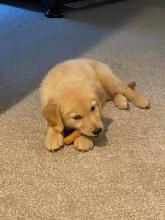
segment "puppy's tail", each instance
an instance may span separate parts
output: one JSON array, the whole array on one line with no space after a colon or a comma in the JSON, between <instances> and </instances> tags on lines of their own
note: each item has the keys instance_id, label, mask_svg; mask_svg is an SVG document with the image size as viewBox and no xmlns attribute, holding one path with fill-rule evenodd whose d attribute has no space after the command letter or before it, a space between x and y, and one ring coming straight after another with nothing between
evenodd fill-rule
<instances>
[{"instance_id":1,"label":"puppy's tail","mask_svg":"<svg viewBox=\"0 0 165 220\"><path fill-rule=\"evenodd\" d=\"M124 96L136 106L140 108L147 109L151 108L150 107L150 103L144 96L137 92L135 90L136 83L135 82L131 82L127 84L128 86L126 90L125 89L123 93L124 95Z\"/></svg>"},{"instance_id":2,"label":"puppy's tail","mask_svg":"<svg viewBox=\"0 0 165 220\"><path fill-rule=\"evenodd\" d=\"M129 83L128 82L128 87L132 89L135 89L136 85L136 83L137 82L133 81Z\"/></svg>"}]
</instances>

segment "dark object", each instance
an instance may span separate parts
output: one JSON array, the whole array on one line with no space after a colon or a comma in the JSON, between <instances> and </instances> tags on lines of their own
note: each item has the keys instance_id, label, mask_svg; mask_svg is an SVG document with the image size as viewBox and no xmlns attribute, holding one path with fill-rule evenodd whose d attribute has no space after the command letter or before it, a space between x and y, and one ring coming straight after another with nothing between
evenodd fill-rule
<instances>
[{"instance_id":1,"label":"dark object","mask_svg":"<svg viewBox=\"0 0 165 220\"><path fill-rule=\"evenodd\" d=\"M63 0L42 0L43 5L44 5L46 10L45 13L46 17L51 18L59 18L63 17Z\"/></svg>"},{"instance_id":2,"label":"dark object","mask_svg":"<svg viewBox=\"0 0 165 220\"><path fill-rule=\"evenodd\" d=\"M81 0L42 0L42 2L44 5L46 10L45 15L49 18L60 18L64 16L63 11L64 4L67 3L79 1L83 1ZM119 1L124 1L122 0L107 0L111 3L113 3Z\"/></svg>"},{"instance_id":3,"label":"dark object","mask_svg":"<svg viewBox=\"0 0 165 220\"><path fill-rule=\"evenodd\" d=\"M64 131L64 138L68 136L75 131L75 129L69 128L65 128Z\"/></svg>"},{"instance_id":4,"label":"dark object","mask_svg":"<svg viewBox=\"0 0 165 220\"><path fill-rule=\"evenodd\" d=\"M49 18L62 18L63 16L63 14L61 10L57 8L48 8L47 10L46 8L45 16Z\"/></svg>"},{"instance_id":5,"label":"dark object","mask_svg":"<svg viewBox=\"0 0 165 220\"><path fill-rule=\"evenodd\" d=\"M51 18L59 18L63 17L63 0L42 0L42 2L45 7L46 11L45 13L46 17Z\"/></svg>"}]
</instances>

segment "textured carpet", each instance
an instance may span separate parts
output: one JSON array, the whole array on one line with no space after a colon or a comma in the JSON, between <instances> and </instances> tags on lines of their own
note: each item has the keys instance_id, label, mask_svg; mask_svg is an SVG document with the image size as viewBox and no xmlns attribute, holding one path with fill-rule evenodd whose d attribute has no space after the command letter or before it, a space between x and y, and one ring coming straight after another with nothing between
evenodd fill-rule
<instances>
[{"instance_id":1,"label":"textured carpet","mask_svg":"<svg viewBox=\"0 0 165 220\"><path fill-rule=\"evenodd\" d=\"M0 4L0 142L0 219L5 220L25 219L62 220L130 220L165 220L165 214L165 83L165 0L129 0L119 3L66 11L64 19L47 19L39 9L31 10L27 7ZM55 153L50 153L44 148L43 143L45 132L45 124L40 114L39 95L38 88L41 80L48 69L58 62L72 57L90 57L108 63L117 75L127 81L134 80L138 83L138 89L151 100L152 108L148 111L137 109L132 106L129 111L121 111L117 109L110 103L104 109L106 132L94 142L96 146L92 151L85 153L78 152L71 145Z\"/></svg>"}]
</instances>

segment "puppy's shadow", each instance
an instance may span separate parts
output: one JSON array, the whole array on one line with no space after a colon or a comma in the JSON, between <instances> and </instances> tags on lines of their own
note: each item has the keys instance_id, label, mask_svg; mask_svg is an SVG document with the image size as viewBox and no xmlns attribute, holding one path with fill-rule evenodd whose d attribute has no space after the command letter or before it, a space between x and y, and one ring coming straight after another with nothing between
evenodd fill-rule
<instances>
[{"instance_id":1,"label":"puppy's shadow","mask_svg":"<svg viewBox=\"0 0 165 220\"><path fill-rule=\"evenodd\" d=\"M108 130L109 127L113 121L112 118L106 117L104 117L103 120L104 127L104 131L103 131L102 135L97 138L93 140L95 146L102 147L106 145L107 145L108 141L106 134Z\"/></svg>"}]
</instances>

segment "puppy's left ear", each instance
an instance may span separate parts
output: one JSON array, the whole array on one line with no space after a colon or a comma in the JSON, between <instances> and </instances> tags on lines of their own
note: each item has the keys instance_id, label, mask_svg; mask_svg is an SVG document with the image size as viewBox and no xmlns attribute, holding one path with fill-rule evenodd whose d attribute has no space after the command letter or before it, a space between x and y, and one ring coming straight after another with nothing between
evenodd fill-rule
<instances>
[{"instance_id":1,"label":"puppy's left ear","mask_svg":"<svg viewBox=\"0 0 165 220\"><path fill-rule=\"evenodd\" d=\"M45 106L43 110L43 114L48 123L48 125L52 127L58 132L62 132L64 128L61 112L59 104L55 103L51 100L50 100L46 106Z\"/></svg>"},{"instance_id":2,"label":"puppy's left ear","mask_svg":"<svg viewBox=\"0 0 165 220\"><path fill-rule=\"evenodd\" d=\"M106 98L105 100L106 95L105 91L101 88L99 87L101 86L97 86L95 85L94 89L96 97L97 105L98 103L100 113L101 113L103 108L106 103Z\"/></svg>"},{"instance_id":3,"label":"puppy's left ear","mask_svg":"<svg viewBox=\"0 0 165 220\"><path fill-rule=\"evenodd\" d=\"M102 114L103 104L104 106L103 102L99 101L101 100L99 99L98 98L97 103L99 110L100 115L102 118Z\"/></svg>"}]
</instances>

